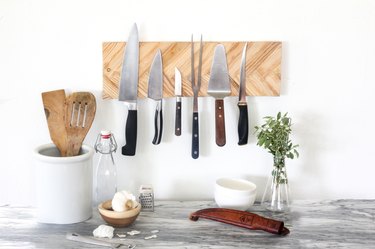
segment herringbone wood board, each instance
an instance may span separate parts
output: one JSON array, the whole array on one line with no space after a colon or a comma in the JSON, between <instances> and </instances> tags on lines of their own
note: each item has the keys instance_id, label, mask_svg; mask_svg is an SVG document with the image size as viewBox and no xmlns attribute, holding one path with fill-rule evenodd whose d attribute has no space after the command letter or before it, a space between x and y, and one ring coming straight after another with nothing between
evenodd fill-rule
<instances>
[{"instance_id":1,"label":"herringbone wood board","mask_svg":"<svg viewBox=\"0 0 375 249\"><path fill-rule=\"evenodd\" d=\"M163 62L163 73L164 77L163 86L163 97L174 97L174 68L177 67L180 71L182 75L183 87L183 96L193 96L190 79L191 73L191 46L190 42L140 42L140 55L139 72L138 97L143 98L147 96L149 72L152 61L157 49L161 49ZM281 68L281 56L282 42L247 42L246 77L246 94L249 96L276 96L280 95ZM103 98L118 98L118 91L124 51L126 44L125 42L105 42L103 45L103 76L104 80L103 89ZM240 65L242 52L245 42L220 42L225 46L229 73L231 85L231 96L238 96L240 72ZM219 42L203 42L202 67L202 81L199 96L207 96L207 90L213 56L215 47ZM195 52L195 80L197 80L199 53L199 41L194 44Z\"/></svg>"}]
</instances>

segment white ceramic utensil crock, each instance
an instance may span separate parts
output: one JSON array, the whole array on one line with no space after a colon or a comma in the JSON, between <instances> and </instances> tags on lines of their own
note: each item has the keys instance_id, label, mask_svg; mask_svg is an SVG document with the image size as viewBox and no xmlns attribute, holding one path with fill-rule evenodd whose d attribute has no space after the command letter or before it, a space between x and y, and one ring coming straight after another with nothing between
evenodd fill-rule
<instances>
[{"instance_id":1,"label":"white ceramic utensil crock","mask_svg":"<svg viewBox=\"0 0 375 249\"><path fill-rule=\"evenodd\" d=\"M68 224L77 223L89 219L92 214L92 160L94 152L93 148L87 145L83 145L79 155L70 157L61 157L59 152L54 144L46 144L38 147L34 150L36 171L36 186L37 208L37 216L38 222L44 223L63 224Z\"/></svg>"}]
</instances>

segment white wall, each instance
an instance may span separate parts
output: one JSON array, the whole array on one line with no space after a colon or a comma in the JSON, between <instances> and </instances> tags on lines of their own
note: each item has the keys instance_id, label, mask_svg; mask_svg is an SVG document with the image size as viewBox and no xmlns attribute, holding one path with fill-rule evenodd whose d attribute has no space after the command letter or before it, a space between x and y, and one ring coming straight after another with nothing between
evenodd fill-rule
<instances>
[{"instance_id":1,"label":"white wall","mask_svg":"<svg viewBox=\"0 0 375 249\"><path fill-rule=\"evenodd\" d=\"M170 0L148 1L143 0L127 1L96 1L0 0L0 128L1 133L0 154L0 204L35 205L32 154L34 146L50 142L40 92L63 88L69 91L88 90L96 94L98 103L96 119L85 141L92 146L100 129L111 129L122 146L124 142L124 126L127 110L118 100L104 101L100 99L102 84L101 45L103 41L126 41L132 22L137 22L140 32L140 39L144 41L188 41L192 32L197 37L202 33L205 41L278 40L283 42L282 89L280 97L248 97L251 127L261 122L261 117L287 111L293 119L293 140L300 145L300 159L286 161L294 199L353 198L375 198L374 128L375 36L375 2L370 0L326 1L233 0L229 1L205 0L174 1ZM140 100L137 155L133 157L123 157L118 150L115 158L118 166L120 188L136 192L141 183L153 183L157 199L212 199L214 180L222 176L242 177L253 180L258 184L260 197L272 165L272 156L257 146L252 127L248 145L241 147L237 146L237 98L225 98L226 111L227 145L221 148L216 146L214 138L213 98L200 99L201 141L201 156L197 161L190 158L192 101L189 97L183 100L183 136L174 137L174 99L165 100L165 126L162 144L158 146L151 145L153 134L153 103L149 100Z\"/></svg>"}]
</instances>

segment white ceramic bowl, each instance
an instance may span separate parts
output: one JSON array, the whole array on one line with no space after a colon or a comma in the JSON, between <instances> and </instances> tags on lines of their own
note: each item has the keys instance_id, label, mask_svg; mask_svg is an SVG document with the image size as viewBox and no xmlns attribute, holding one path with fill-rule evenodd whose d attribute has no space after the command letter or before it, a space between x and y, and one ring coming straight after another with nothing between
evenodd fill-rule
<instances>
[{"instance_id":1,"label":"white ceramic bowl","mask_svg":"<svg viewBox=\"0 0 375 249\"><path fill-rule=\"evenodd\" d=\"M250 208L254 204L256 196L256 185L249 181L241 179L227 178L221 178L216 181L215 187L215 191L214 195L216 204L222 208L227 208L239 210L246 210Z\"/></svg>"}]
</instances>

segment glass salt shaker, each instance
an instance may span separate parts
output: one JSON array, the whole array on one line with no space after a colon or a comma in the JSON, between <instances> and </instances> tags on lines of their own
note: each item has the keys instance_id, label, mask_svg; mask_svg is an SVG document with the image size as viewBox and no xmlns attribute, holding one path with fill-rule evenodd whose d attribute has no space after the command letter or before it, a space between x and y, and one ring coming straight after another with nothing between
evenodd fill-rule
<instances>
[{"instance_id":1,"label":"glass salt shaker","mask_svg":"<svg viewBox=\"0 0 375 249\"><path fill-rule=\"evenodd\" d=\"M109 131L101 131L98 135L95 144L95 151L99 154L99 158L96 170L95 181L96 180L94 197L95 205L98 205L103 202L112 199L114 195L117 191L117 169L113 157L113 152L116 152L117 148L117 144L113 134Z\"/></svg>"}]
</instances>

